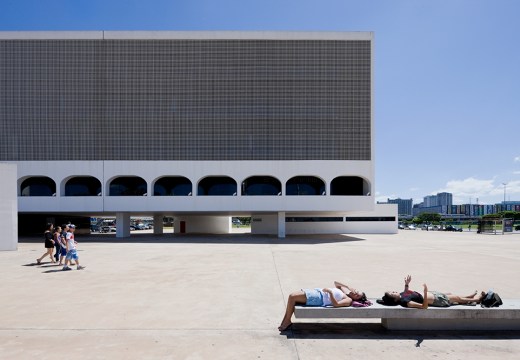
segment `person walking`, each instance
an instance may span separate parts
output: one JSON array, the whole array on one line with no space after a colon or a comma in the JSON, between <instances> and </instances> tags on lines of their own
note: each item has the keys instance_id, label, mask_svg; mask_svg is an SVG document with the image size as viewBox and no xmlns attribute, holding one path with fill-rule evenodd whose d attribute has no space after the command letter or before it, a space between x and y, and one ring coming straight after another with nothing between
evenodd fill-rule
<instances>
[{"instance_id":1,"label":"person walking","mask_svg":"<svg viewBox=\"0 0 520 360\"><path fill-rule=\"evenodd\" d=\"M44 257L49 256L50 258L52 263L53 263L57 262L53 259L53 251L54 247L53 232L54 227L52 223L48 223L46 229L44 233L45 245L46 252L39 258L36 259L38 265L39 264L40 264Z\"/></svg>"},{"instance_id":2,"label":"person walking","mask_svg":"<svg viewBox=\"0 0 520 360\"><path fill-rule=\"evenodd\" d=\"M59 261L60 260L61 252L61 243L62 245L61 238L61 231L62 231L60 226L57 226L54 231L53 236L55 251L54 257L56 261ZM61 261L60 264L61 266Z\"/></svg>"},{"instance_id":3,"label":"person walking","mask_svg":"<svg viewBox=\"0 0 520 360\"><path fill-rule=\"evenodd\" d=\"M76 249L77 242L76 242L74 237L75 225L69 223L69 230L66 236L66 243L67 253L64 264L63 271L72 270L68 265L74 260L77 266L77 270L81 270L85 268L85 266L81 266L79 260Z\"/></svg>"},{"instance_id":4,"label":"person walking","mask_svg":"<svg viewBox=\"0 0 520 360\"><path fill-rule=\"evenodd\" d=\"M65 263L65 258L67 253L66 240L66 236L69 231L69 224L64 224L62 225L61 240L61 255L59 265L63 265L64 261Z\"/></svg>"}]
</instances>

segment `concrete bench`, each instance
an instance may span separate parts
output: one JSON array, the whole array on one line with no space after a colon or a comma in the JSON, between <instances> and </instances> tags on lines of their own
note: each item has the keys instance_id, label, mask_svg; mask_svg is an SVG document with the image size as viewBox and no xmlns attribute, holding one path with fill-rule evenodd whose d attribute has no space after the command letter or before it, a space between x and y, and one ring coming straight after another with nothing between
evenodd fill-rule
<instances>
[{"instance_id":1,"label":"concrete bench","mask_svg":"<svg viewBox=\"0 0 520 360\"><path fill-rule=\"evenodd\" d=\"M380 318L382 326L391 330L520 330L520 300L503 300L503 305L498 308L483 308L479 305L473 306L458 305L446 308L429 307L426 311L422 309L404 308L400 306L390 307L378 304L374 300L370 300L375 304L369 307L360 308L348 307L337 308L329 307L296 306L294 314L296 318L303 319L349 319Z\"/></svg>"}]
</instances>

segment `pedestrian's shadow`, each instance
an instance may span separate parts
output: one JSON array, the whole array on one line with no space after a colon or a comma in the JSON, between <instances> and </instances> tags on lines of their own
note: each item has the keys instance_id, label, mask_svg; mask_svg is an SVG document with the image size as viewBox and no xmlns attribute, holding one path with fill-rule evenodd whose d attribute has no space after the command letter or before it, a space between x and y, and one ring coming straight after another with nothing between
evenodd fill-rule
<instances>
[{"instance_id":1,"label":"pedestrian's shadow","mask_svg":"<svg viewBox=\"0 0 520 360\"><path fill-rule=\"evenodd\" d=\"M43 273L47 273L45 274L52 273L60 273L65 272L67 271L63 271L62 268L58 268L60 269L51 269L41 272Z\"/></svg>"},{"instance_id":2,"label":"pedestrian's shadow","mask_svg":"<svg viewBox=\"0 0 520 360\"><path fill-rule=\"evenodd\" d=\"M34 266L38 266L42 265L40 262L40 264L36 262L32 262L34 263L23 264L22 266L30 267Z\"/></svg>"},{"instance_id":3,"label":"pedestrian's shadow","mask_svg":"<svg viewBox=\"0 0 520 360\"><path fill-rule=\"evenodd\" d=\"M23 264L22 266L28 267L32 267L37 266L41 268L47 268L63 266L63 265L56 264L50 263L42 263L32 262L34 263Z\"/></svg>"},{"instance_id":4,"label":"pedestrian's shadow","mask_svg":"<svg viewBox=\"0 0 520 360\"><path fill-rule=\"evenodd\" d=\"M30 263L21 265L24 266L29 267L36 266L45 267L49 267L60 266L56 263L46 262L37 263L39 262L34 262Z\"/></svg>"}]
</instances>

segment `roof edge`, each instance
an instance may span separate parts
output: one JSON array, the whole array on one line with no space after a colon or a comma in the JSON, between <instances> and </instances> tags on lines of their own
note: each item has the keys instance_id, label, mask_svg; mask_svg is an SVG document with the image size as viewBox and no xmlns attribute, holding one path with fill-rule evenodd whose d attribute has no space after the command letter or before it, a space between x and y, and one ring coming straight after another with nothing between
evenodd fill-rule
<instances>
[{"instance_id":1,"label":"roof edge","mask_svg":"<svg viewBox=\"0 0 520 360\"><path fill-rule=\"evenodd\" d=\"M319 31L315 32L303 31L0 31L0 40L373 40L373 32L368 31L350 32L335 32Z\"/></svg>"}]
</instances>

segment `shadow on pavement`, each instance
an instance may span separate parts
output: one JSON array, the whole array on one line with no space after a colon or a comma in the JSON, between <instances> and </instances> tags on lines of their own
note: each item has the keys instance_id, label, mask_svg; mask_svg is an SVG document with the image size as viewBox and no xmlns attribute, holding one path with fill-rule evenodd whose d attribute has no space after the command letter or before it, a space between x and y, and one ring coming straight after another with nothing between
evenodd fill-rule
<instances>
[{"instance_id":1,"label":"shadow on pavement","mask_svg":"<svg viewBox=\"0 0 520 360\"><path fill-rule=\"evenodd\" d=\"M22 266L30 267L37 266L41 266L43 263L38 264L37 262L32 262L34 263L23 264Z\"/></svg>"},{"instance_id":2,"label":"shadow on pavement","mask_svg":"<svg viewBox=\"0 0 520 360\"><path fill-rule=\"evenodd\" d=\"M364 241L365 239L344 235L331 234L321 235L289 235L285 238L281 239L276 236L245 234L162 234L158 235L152 234L133 234L129 237L125 238L117 238L112 234L97 234L93 235L81 235L76 237L76 240L81 243L154 243L219 244L278 244L283 245L287 244L310 245L328 243L335 243L359 241ZM41 237L20 237L19 243L27 243L42 242Z\"/></svg>"},{"instance_id":3,"label":"shadow on pavement","mask_svg":"<svg viewBox=\"0 0 520 360\"><path fill-rule=\"evenodd\" d=\"M65 273L69 271L63 271L61 265L59 269L48 270L41 272L44 273Z\"/></svg>"},{"instance_id":4,"label":"shadow on pavement","mask_svg":"<svg viewBox=\"0 0 520 360\"><path fill-rule=\"evenodd\" d=\"M485 331L463 331L459 330L455 331L441 331L437 330L427 331L422 330L418 331L388 330L378 323L293 323L292 328L279 334L290 339L365 339L388 340L412 340L416 341L415 346L419 348L424 341L433 340L487 340L510 339L520 339L520 331L499 331L495 330Z\"/></svg>"}]
</instances>

